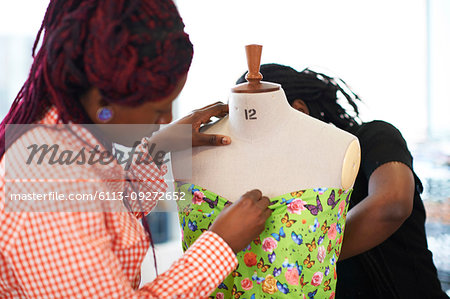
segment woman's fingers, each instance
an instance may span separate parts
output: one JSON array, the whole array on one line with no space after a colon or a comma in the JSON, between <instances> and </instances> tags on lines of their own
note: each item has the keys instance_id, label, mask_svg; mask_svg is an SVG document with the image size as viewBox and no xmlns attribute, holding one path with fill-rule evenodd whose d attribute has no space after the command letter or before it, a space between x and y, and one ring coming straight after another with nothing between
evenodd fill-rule
<instances>
[{"instance_id":1,"label":"woman's fingers","mask_svg":"<svg viewBox=\"0 0 450 299\"><path fill-rule=\"evenodd\" d=\"M213 103L199 109L197 110L202 111L203 111L208 109L214 106L221 105L227 105L223 103L224 102L218 101L214 103Z\"/></svg>"},{"instance_id":2,"label":"woman's fingers","mask_svg":"<svg viewBox=\"0 0 450 299\"><path fill-rule=\"evenodd\" d=\"M192 124L193 128L192 139L193 139L192 146L214 146L227 145L231 143L231 140L228 136L212 134L205 134L200 132L200 127L204 124L210 123L212 117L221 117L225 116L228 112L228 105L224 104L220 102L218 102L195 111L192 116L193 120Z\"/></svg>"},{"instance_id":3,"label":"woman's fingers","mask_svg":"<svg viewBox=\"0 0 450 299\"><path fill-rule=\"evenodd\" d=\"M211 134L205 134L197 132L193 132L192 141L192 145L193 147L198 146L216 146L227 145L231 143L231 140L228 136Z\"/></svg>"},{"instance_id":4,"label":"woman's fingers","mask_svg":"<svg viewBox=\"0 0 450 299\"><path fill-rule=\"evenodd\" d=\"M256 202L260 200L262 196L262 192L261 191L257 189L253 189L253 190L247 192L241 196L240 200L242 200L244 198L248 198Z\"/></svg>"},{"instance_id":5,"label":"woman's fingers","mask_svg":"<svg viewBox=\"0 0 450 299\"><path fill-rule=\"evenodd\" d=\"M272 214L273 210L271 209L266 209L263 213L263 217L266 219Z\"/></svg>"},{"instance_id":6,"label":"woman's fingers","mask_svg":"<svg viewBox=\"0 0 450 299\"><path fill-rule=\"evenodd\" d=\"M243 249L263 231L265 227L265 223L267 219L271 214L272 210L267 208L270 202L266 196L262 196L261 190L253 190L242 195L240 199L233 204L222 210L209 229L216 233L224 239L236 253Z\"/></svg>"},{"instance_id":7,"label":"woman's fingers","mask_svg":"<svg viewBox=\"0 0 450 299\"><path fill-rule=\"evenodd\" d=\"M231 143L231 138L227 136L222 135L210 134L205 134L200 132L201 126L210 122L212 117L217 117L221 118L228 114L228 105L221 102L217 102L193 111L190 115L183 118L175 122L174 124L188 124L192 125L192 146L218 146L227 145Z\"/></svg>"},{"instance_id":8,"label":"woman's fingers","mask_svg":"<svg viewBox=\"0 0 450 299\"><path fill-rule=\"evenodd\" d=\"M263 196L259 201L258 199L257 205L263 209L267 209L270 204L270 201L268 197L267 196Z\"/></svg>"},{"instance_id":9,"label":"woman's fingers","mask_svg":"<svg viewBox=\"0 0 450 299\"><path fill-rule=\"evenodd\" d=\"M199 128L201 124L204 124L208 122L213 117L223 117L228 114L228 106L229 105L218 102L219 103L212 104L194 112L193 118L195 123L198 127Z\"/></svg>"}]
</instances>

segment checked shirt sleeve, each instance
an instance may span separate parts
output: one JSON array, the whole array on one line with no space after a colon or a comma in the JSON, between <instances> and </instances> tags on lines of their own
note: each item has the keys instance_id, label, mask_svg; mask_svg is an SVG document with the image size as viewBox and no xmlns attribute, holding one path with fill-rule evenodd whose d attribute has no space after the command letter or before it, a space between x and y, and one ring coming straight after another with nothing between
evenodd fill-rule
<instances>
[{"instance_id":1,"label":"checked shirt sleeve","mask_svg":"<svg viewBox=\"0 0 450 299\"><path fill-rule=\"evenodd\" d=\"M226 242L213 232L204 232L197 240L185 253L181 259L174 263L168 271L160 275L152 282L144 286L140 291L143 293L149 292L153 295L159 298L201 298L206 297L215 290L220 283L234 270L237 265L237 260L233 252Z\"/></svg>"},{"instance_id":2,"label":"checked shirt sleeve","mask_svg":"<svg viewBox=\"0 0 450 299\"><path fill-rule=\"evenodd\" d=\"M14 242L3 243L0 253L0 298L118 298L123 299L134 298L201 298L209 295L237 265L236 257L230 248L219 236L212 232L205 232L178 261L174 263L170 269L139 289L135 288L139 282L139 276L129 276L139 270L141 257L148 247L143 246L130 251L114 251L116 241L112 242L107 233L115 223L130 215L126 213L111 213L103 215L96 213L30 213L2 220L2 224L19 234L14 237ZM123 239L134 232L129 225L124 228L122 223ZM17 223L17 219L22 224L19 229ZM105 225L105 221L113 223Z\"/></svg>"},{"instance_id":3,"label":"checked shirt sleeve","mask_svg":"<svg viewBox=\"0 0 450 299\"><path fill-rule=\"evenodd\" d=\"M147 138L143 138L142 142L134 150L130 167L126 171L126 181L124 193L131 209L137 218L141 218L152 210L157 205L157 199L162 197L169 187L163 179L167 172L167 165L164 164L159 167L157 166L152 157L148 152L148 142Z\"/></svg>"}]
</instances>

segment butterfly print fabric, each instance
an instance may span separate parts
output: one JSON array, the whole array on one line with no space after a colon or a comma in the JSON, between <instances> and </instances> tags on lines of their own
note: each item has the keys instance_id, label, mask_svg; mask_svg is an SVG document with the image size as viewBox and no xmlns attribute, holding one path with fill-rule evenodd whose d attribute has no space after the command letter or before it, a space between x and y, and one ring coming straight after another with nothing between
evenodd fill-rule
<instances>
[{"instance_id":1,"label":"butterfly print fabric","mask_svg":"<svg viewBox=\"0 0 450 299\"><path fill-rule=\"evenodd\" d=\"M333 188L320 188L296 191L272 198L270 208L274 211L266 222L265 231L236 256L240 264L219 286L210 298L328 298L333 298L336 285L336 264L341 248L349 197L352 191ZM183 239L182 244L184 252L209 227L228 201L222 197L197 185L177 182L176 191L185 193L185 199L177 202Z\"/></svg>"}]
</instances>

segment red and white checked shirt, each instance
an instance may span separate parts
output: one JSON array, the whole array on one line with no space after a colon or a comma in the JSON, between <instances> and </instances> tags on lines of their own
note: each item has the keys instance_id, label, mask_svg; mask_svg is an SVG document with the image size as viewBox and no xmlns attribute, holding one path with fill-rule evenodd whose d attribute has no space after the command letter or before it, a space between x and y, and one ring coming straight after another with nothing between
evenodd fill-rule
<instances>
[{"instance_id":1,"label":"red and white checked shirt","mask_svg":"<svg viewBox=\"0 0 450 299\"><path fill-rule=\"evenodd\" d=\"M138 219L144 213L116 212L13 212L5 211L5 156L0 163L1 178L0 186L0 298L201 298L209 295L237 265L236 257L226 242L213 232L206 231L168 271L160 275L153 281L139 288L141 264L149 247L149 239ZM26 145L33 140L43 140L48 143L59 144L61 148L74 149L85 146L80 139L72 135L76 134L84 140L95 141L94 137L89 131L81 129L77 132L53 133L47 130L34 129L22 135L8 151L16 151L9 157L24 158ZM140 191L165 191L167 186L161 179L165 172L164 168L159 169L152 163L132 166L132 174L151 183L140 187ZM57 187L76 192L97 192L96 188L112 191L122 191L129 188L129 182L124 182L107 185L84 184L82 179L75 183ZM68 168L59 167L51 168L56 178L71 178L92 177L92 171L87 172L83 167L75 165ZM40 123L47 124L57 124L57 111L53 107ZM50 192L55 185L38 183L25 185L20 191L26 192L29 185L40 188L44 192ZM156 201L150 201L145 208L149 211L156 205ZM8 168L12 174L15 170L19 176L24 169L13 170ZM7 165L15 165L9 161Z\"/></svg>"}]
</instances>

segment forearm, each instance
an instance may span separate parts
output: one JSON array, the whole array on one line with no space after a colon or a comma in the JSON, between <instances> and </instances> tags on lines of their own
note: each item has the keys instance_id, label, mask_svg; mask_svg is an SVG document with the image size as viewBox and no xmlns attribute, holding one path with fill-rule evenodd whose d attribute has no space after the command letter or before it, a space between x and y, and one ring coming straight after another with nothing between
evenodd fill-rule
<instances>
[{"instance_id":1,"label":"forearm","mask_svg":"<svg viewBox=\"0 0 450 299\"><path fill-rule=\"evenodd\" d=\"M164 155L169 152L178 151L188 149L192 147L192 125L188 124L180 124L174 123L165 126L151 136L147 138L148 147L149 153L153 158L155 160L160 160L162 155Z\"/></svg>"},{"instance_id":2,"label":"forearm","mask_svg":"<svg viewBox=\"0 0 450 299\"><path fill-rule=\"evenodd\" d=\"M158 165L149 154L148 148L150 145L146 139L134 149L132 162L129 168L126 172L126 180L123 192L126 196L125 199L128 206L138 219L151 211L157 205L157 196L154 194L161 194L167 192L168 186L164 179L167 172L167 165Z\"/></svg>"},{"instance_id":3,"label":"forearm","mask_svg":"<svg viewBox=\"0 0 450 299\"><path fill-rule=\"evenodd\" d=\"M0 289L0 297L10 291L20 297L43 298L122 298L127 299L150 298L202 298L209 295L236 267L238 261L233 251L225 241L215 233L209 231L202 234L186 253L167 271L156 277L154 281L144 285L141 289L135 289L140 266L139 260L146 249L135 227L138 223L130 220L126 213L49 213L29 213L28 218L20 217L15 223L21 231L7 251L2 247L0 258L0 269L6 269L7 282L12 289ZM45 229L52 226L51 230Z\"/></svg>"},{"instance_id":4,"label":"forearm","mask_svg":"<svg viewBox=\"0 0 450 299\"><path fill-rule=\"evenodd\" d=\"M202 235L176 263L166 272L160 275L152 282L144 286L139 292L141 296L145 294L150 294L159 298L202 298L206 297L215 290L220 283L234 270L237 264L237 260L232 250L224 240L216 234L208 231Z\"/></svg>"},{"instance_id":5,"label":"forearm","mask_svg":"<svg viewBox=\"0 0 450 299\"><path fill-rule=\"evenodd\" d=\"M343 260L350 257L360 254L380 244L388 238L400 227L407 217L404 213L399 213L395 203L391 203L389 206L383 201L376 198L376 196L368 196L355 206L348 212L345 227L343 243L339 260Z\"/></svg>"}]
</instances>

